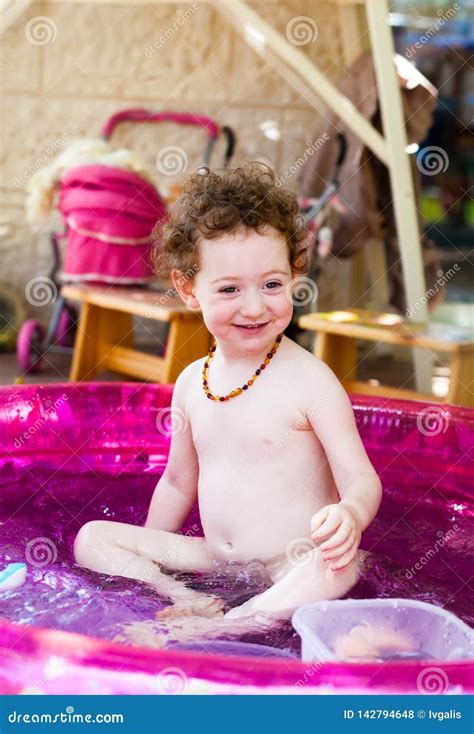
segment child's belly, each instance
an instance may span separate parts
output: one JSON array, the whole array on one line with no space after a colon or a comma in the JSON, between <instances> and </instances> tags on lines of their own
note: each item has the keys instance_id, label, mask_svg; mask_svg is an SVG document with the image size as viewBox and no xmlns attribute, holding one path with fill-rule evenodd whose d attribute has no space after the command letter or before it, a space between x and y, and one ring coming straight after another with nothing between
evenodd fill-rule
<instances>
[{"instance_id":1,"label":"child's belly","mask_svg":"<svg viewBox=\"0 0 474 734\"><path fill-rule=\"evenodd\" d=\"M313 451L303 458L297 455L292 460L287 456L283 459L274 459L270 462L254 457L245 459L226 456L225 460L200 461L199 508L208 550L215 559L242 562L258 559L265 562L283 553L291 552L291 543L298 539L309 539L311 517L324 505L337 501L338 497L327 461Z\"/></svg>"}]
</instances>

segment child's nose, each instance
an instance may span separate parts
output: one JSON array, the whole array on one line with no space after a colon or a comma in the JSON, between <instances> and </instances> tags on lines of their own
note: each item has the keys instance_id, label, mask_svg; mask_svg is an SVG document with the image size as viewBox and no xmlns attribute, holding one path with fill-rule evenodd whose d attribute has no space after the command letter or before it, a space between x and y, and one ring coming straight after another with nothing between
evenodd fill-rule
<instances>
[{"instance_id":1,"label":"child's nose","mask_svg":"<svg viewBox=\"0 0 474 734\"><path fill-rule=\"evenodd\" d=\"M256 318L264 313L266 309L265 305L261 296L257 293L247 293L241 306L241 312L243 316L250 318Z\"/></svg>"}]
</instances>

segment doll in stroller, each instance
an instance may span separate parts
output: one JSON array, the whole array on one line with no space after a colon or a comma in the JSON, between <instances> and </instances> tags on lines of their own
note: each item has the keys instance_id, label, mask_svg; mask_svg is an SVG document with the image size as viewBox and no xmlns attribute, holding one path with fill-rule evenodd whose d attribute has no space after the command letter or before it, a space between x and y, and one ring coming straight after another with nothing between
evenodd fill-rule
<instances>
[{"instance_id":1,"label":"doll in stroller","mask_svg":"<svg viewBox=\"0 0 474 734\"><path fill-rule=\"evenodd\" d=\"M71 353L77 317L76 307L61 295L60 286L65 283L90 283L115 286L149 287L154 277L151 261L151 234L154 227L166 214L166 203L133 153L125 150L113 151L108 142L119 124L126 121L139 123L164 122L201 127L206 134L206 144L201 165L208 165L215 143L221 134L225 139L224 167L228 165L235 149L235 135L228 126L221 127L210 118L200 115L166 112L154 113L144 109L127 109L117 113L108 120L102 131L102 139L82 139L73 144L59 156L49 171L42 170L30 181L30 196L27 204L30 220L37 220L51 209L55 188L59 189L58 209L64 222L64 232L52 232L50 238L53 254L53 265L48 277L36 277L28 284L38 291L47 289L54 300L53 312L46 333L37 319L28 319L20 329L17 342L17 360L23 375L40 370L43 357L48 351ZM173 165L177 150L185 157L184 150L170 146L168 164Z\"/></svg>"}]
</instances>

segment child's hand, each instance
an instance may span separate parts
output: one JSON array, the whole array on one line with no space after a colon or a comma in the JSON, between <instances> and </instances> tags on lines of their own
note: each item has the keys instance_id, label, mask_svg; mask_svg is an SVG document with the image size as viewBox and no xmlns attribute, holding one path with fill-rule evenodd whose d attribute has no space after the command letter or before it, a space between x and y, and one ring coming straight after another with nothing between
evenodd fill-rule
<instances>
[{"instance_id":1,"label":"child's hand","mask_svg":"<svg viewBox=\"0 0 474 734\"><path fill-rule=\"evenodd\" d=\"M311 521L311 538L316 543L323 541L319 548L325 561L332 561L331 570L335 571L343 569L348 566L355 556L361 539L361 527L360 522L354 511L342 502L335 504L327 505L314 515Z\"/></svg>"}]
</instances>

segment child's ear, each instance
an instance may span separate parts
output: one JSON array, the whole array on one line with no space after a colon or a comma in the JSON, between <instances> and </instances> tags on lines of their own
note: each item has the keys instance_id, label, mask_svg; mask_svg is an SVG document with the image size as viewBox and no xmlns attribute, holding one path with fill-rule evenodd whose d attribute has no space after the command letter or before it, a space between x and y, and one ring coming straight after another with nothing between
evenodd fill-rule
<instances>
[{"instance_id":1,"label":"child's ear","mask_svg":"<svg viewBox=\"0 0 474 734\"><path fill-rule=\"evenodd\" d=\"M198 300L195 295L194 288L194 276L191 278L181 271L177 270L171 270L171 277L174 287L185 304L190 310L200 310L200 305Z\"/></svg>"}]
</instances>

